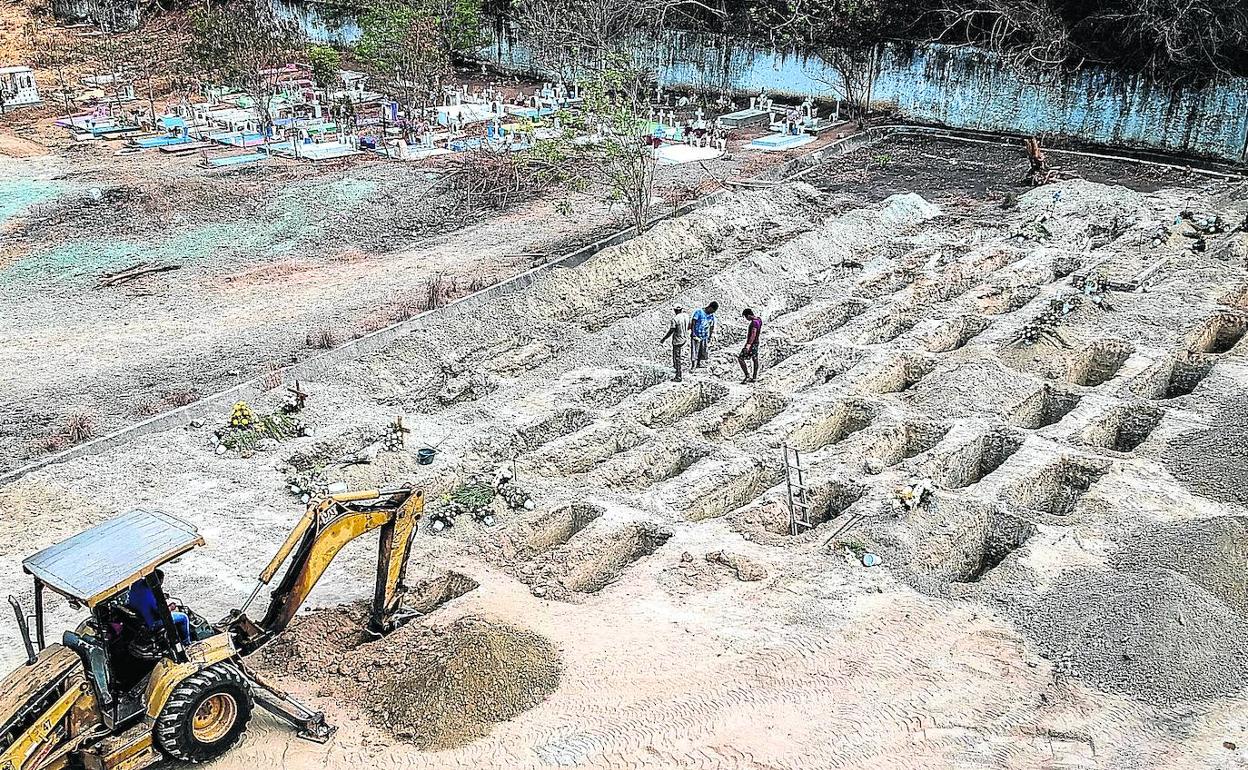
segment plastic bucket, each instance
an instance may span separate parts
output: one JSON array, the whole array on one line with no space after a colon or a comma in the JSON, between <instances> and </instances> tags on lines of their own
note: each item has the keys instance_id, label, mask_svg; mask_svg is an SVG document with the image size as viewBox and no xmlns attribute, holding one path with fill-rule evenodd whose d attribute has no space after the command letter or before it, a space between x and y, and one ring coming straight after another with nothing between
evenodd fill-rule
<instances>
[{"instance_id":1,"label":"plastic bucket","mask_svg":"<svg viewBox=\"0 0 1248 770\"><path fill-rule=\"evenodd\" d=\"M428 465L432 464L436 455L436 450L432 448L421 448L416 452L417 465Z\"/></svg>"}]
</instances>

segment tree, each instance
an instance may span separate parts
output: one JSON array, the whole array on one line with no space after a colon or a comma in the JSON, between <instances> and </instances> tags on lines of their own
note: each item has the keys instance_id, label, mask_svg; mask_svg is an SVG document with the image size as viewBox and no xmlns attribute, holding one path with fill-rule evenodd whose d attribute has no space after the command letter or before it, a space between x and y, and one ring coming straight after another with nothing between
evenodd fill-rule
<instances>
[{"instance_id":1,"label":"tree","mask_svg":"<svg viewBox=\"0 0 1248 770\"><path fill-rule=\"evenodd\" d=\"M356 53L388 87L407 109L410 116L422 110L435 98L443 80L451 71L450 48L438 17L419 7L389 0L383 0L366 12L361 19L362 38L356 47Z\"/></svg>"},{"instance_id":2,"label":"tree","mask_svg":"<svg viewBox=\"0 0 1248 770\"><path fill-rule=\"evenodd\" d=\"M691 13L700 10L716 16L726 15L722 10L709 7L698 0L516 0L514 11L515 18L538 64L568 81L573 81L589 72L606 69L610 61L629 52L629 47L645 36L651 36L682 18L689 21Z\"/></svg>"},{"instance_id":3,"label":"tree","mask_svg":"<svg viewBox=\"0 0 1248 770\"><path fill-rule=\"evenodd\" d=\"M333 47L320 45L312 45L307 50L306 55L312 71L313 80L325 93L327 100L330 87L339 73L341 66L341 53Z\"/></svg>"},{"instance_id":4,"label":"tree","mask_svg":"<svg viewBox=\"0 0 1248 770\"><path fill-rule=\"evenodd\" d=\"M648 121L649 96L654 90L656 76L638 61L631 47L647 35L653 35L677 17L699 10L716 16L724 13L695 0L519 0L516 9L517 19L539 67L580 83L591 130L596 129L602 141L592 146L569 148L569 152L576 153L613 200L622 203L629 221L639 234L647 228L654 194L656 159L644 129Z\"/></svg>"},{"instance_id":5,"label":"tree","mask_svg":"<svg viewBox=\"0 0 1248 770\"><path fill-rule=\"evenodd\" d=\"M1248 72L1248 8L1242 0L1101 0L1092 4L1068 0L940 0L935 8L942 25L931 36L944 42L972 44L989 48L1020 69L1059 69L1094 62L1144 72L1155 80L1168 83L1199 81L1222 72Z\"/></svg>"},{"instance_id":6,"label":"tree","mask_svg":"<svg viewBox=\"0 0 1248 770\"><path fill-rule=\"evenodd\" d=\"M1240 0L1103 0L1083 8L1085 15L1069 19L1072 34L1079 43L1083 55L1099 60L1115 61L1147 73L1155 79L1173 83L1205 79L1213 74L1244 71L1248 66L1248 6Z\"/></svg>"},{"instance_id":7,"label":"tree","mask_svg":"<svg viewBox=\"0 0 1248 770\"><path fill-rule=\"evenodd\" d=\"M605 140L591 152L597 153L595 167L612 198L623 204L630 224L640 233L647 229L654 192L656 160L647 136L643 136L643 128L646 124L646 108L654 80L653 76L626 58L614 56L602 67L581 80L587 113L592 116Z\"/></svg>"},{"instance_id":8,"label":"tree","mask_svg":"<svg viewBox=\"0 0 1248 770\"><path fill-rule=\"evenodd\" d=\"M186 65L187 30L185 17L180 14L163 14L150 17L144 22L142 31L126 36L123 58L124 66L140 95L145 98L153 121L157 118L156 97L158 93L168 93L177 75Z\"/></svg>"},{"instance_id":9,"label":"tree","mask_svg":"<svg viewBox=\"0 0 1248 770\"><path fill-rule=\"evenodd\" d=\"M421 6L425 12L435 18L448 48L454 54L470 53L483 42L482 27L482 0L423 0Z\"/></svg>"},{"instance_id":10,"label":"tree","mask_svg":"<svg viewBox=\"0 0 1248 770\"><path fill-rule=\"evenodd\" d=\"M253 101L262 134L268 135L273 124L272 102L277 93L283 68L291 59L293 32L288 24L277 18L271 5L263 0L234 0L223 4L206 4L192 12L192 33L190 52L205 74L219 83L239 88Z\"/></svg>"},{"instance_id":11,"label":"tree","mask_svg":"<svg viewBox=\"0 0 1248 770\"><path fill-rule=\"evenodd\" d=\"M34 47L35 54L34 65L52 69L56 76L59 93L66 113L72 113L73 107L70 84L70 69L81 62L84 57L80 38L66 33L63 29L53 26L38 29L34 34L37 43Z\"/></svg>"},{"instance_id":12,"label":"tree","mask_svg":"<svg viewBox=\"0 0 1248 770\"><path fill-rule=\"evenodd\" d=\"M878 73L878 44L891 36L902 26L898 19L914 12L912 4L905 8L899 0L759 0L752 9L753 20L758 27L765 30L773 45L783 49L793 49L816 52L832 69L839 78L826 84L848 105L852 113L863 118L869 113L873 83Z\"/></svg>"}]
</instances>

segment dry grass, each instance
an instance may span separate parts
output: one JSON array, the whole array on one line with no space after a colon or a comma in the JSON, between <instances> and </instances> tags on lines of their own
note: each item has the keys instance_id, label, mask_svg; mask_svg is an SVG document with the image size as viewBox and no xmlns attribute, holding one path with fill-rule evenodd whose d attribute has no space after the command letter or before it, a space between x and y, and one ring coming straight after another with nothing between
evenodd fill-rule
<instances>
[{"instance_id":1,"label":"dry grass","mask_svg":"<svg viewBox=\"0 0 1248 770\"><path fill-rule=\"evenodd\" d=\"M468 279L438 273L431 277L420 289L413 292L397 292L390 295L385 302L377 306L362 319L352 336L356 338L414 318L423 313L443 307L451 302L493 286L497 281L491 277L479 276Z\"/></svg>"},{"instance_id":2,"label":"dry grass","mask_svg":"<svg viewBox=\"0 0 1248 770\"><path fill-rule=\"evenodd\" d=\"M274 362L269 362L264 372L260 378L260 386L265 391L271 391L281 387L284 383L284 372L281 366Z\"/></svg>"},{"instance_id":3,"label":"dry grass","mask_svg":"<svg viewBox=\"0 0 1248 770\"><path fill-rule=\"evenodd\" d=\"M439 272L430 278L427 283L423 300L423 310L430 310L438 308L445 304L449 297L450 288L453 284L453 279L449 282L445 273Z\"/></svg>"},{"instance_id":4,"label":"dry grass","mask_svg":"<svg viewBox=\"0 0 1248 770\"><path fill-rule=\"evenodd\" d=\"M58 434L50 434L36 441L36 446L41 452L50 454L62 451L69 447L69 443L65 436Z\"/></svg>"},{"instance_id":5,"label":"dry grass","mask_svg":"<svg viewBox=\"0 0 1248 770\"><path fill-rule=\"evenodd\" d=\"M314 331L308 332L305 338L305 344L307 347L324 350L332 349L338 345L340 341L338 334L332 329L328 327L322 327Z\"/></svg>"},{"instance_id":6,"label":"dry grass","mask_svg":"<svg viewBox=\"0 0 1248 770\"><path fill-rule=\"evenodd\" d=\"M266 283L314 269L316 264L306 260L292 259L259 266L224 276L223 280L227 283L250 284Z\"/></svg>"},{"instance_id":7,"label":"dry grass","mask_svg":"<svg viewBox=\"0 0 1248 770\"><path fill-rule=\"evenodd\" d=\"M97 436L97 431L94 416L84 413L74 413L65 417L62 423L47 435L36 441L36 447L46 453L62 451L76 445L81 444Z\"/></svg>"},{"instance_id":8,"label":"dry grass","mask_svg":"<svg viewBox=\"0 0 1248 770\"><path fill-rule=\"evenodd\" d=\"M75 445L82 443L96 436L96 428L93 416L82 413L76 413L67 418L64 427L63 432L70 444Z\"/></svg>"},{"instance_id":9,"label":"dry grass","mask_svg":"<svg viewBox=\"0 0 1248 770\"><path fill-rule=\"evenodd\" d=\"M137 411L140 416L151 416L191 404L200 399L201 395L196 389L190 388L168 391L164 396L157 400L143 404Z\"/></svg>"}]
</instances>

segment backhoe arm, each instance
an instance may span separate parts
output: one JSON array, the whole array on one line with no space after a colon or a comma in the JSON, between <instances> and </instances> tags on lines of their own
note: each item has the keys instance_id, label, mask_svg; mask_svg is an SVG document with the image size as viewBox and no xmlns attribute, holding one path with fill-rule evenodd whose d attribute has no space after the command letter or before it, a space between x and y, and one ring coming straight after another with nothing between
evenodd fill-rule
<instances>
[{"instance_id":1,"label":"backhoe arm","mask_svg":"<svg viewBox=\"0 0 1248 770\"><path fill-rule=\"evenodd\" d=\"M380 530L375 588L368 630L379 635L394 628L412 538L423 507L423 494L408 487L331 495L310 505L270 562L261 573L257 587L244 605L222 623L230 629L241 652L246 656L286 628L337 554L349 543L369 531ZM272 594L271 601L261 621L253 622L245 614L249 605L287 562L287 567Z\"/></svg>"}]
</instances>

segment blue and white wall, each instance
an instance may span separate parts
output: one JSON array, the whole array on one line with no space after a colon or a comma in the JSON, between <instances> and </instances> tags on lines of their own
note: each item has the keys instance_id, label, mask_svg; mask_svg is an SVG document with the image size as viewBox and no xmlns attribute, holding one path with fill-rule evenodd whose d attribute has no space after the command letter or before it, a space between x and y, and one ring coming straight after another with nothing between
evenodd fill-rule
<instances>
[{"instance_id":1,"label":"blue and white wall","mask_svg":"<svg viewBox=\"0 0 1248 770\"><path fill-rule=\"evenodd\" d=\"M289 23L293 23L307 41L314 43L339 46L352 46L359 41L362 33L357 18L354 13L347 9L323 3L311 2L304 0L270 0L278 18Z\"/></svg>"},{"instance_id":2,"label":"blue and white wall","mask_svg":"<svg viewBox=\"0 0 1248 770\"><path fill-rule=\"evenodd\" d=\"M872 93L873 102L909 120L975 130L1054 135L1095 143L1203 156L1236 162L1248 162L1248 78L1220 78L1201 88L1166 89L1139 77L1092 66L1058 77L1028 79L986 52L962 47L927 45L919 47L882 47ZM769 93L834 98L841 78L817 55L787 54L706 34L671 32L656 45L638 48L665 85L696 87L721 86L741 94ZM481 53L500 66L533 72L532 61L522 42L497 35L493 44Z\"/></svg>"},{"instance_id":3,"label":"blue and white wall","mask_svg":"<svg viewBox=\"0 0 1248 770\"><path fill-rule=\"evenodd\" d=\"M872 93L874 103L913 121L974 130L1053 135L1100 144L1195 155L1242 163L1248 162L1248 78L1220 78L1200 88L1167 89L1139 77L1093 66L1055 78L1027 79L986 52L968 48L928 45L919 47L882 47ZM716 35L671 31L658 40L638 43L637 56L653 67L664 85L700 88L722 88L742 94L768 93L833 98L838 92L838 75L819 56L787 54ZM359 41L359 24L350 14L305 0L272 0L281 15L296 22L311 41L346 45ZM538 72L523 42L493 29L493 42L480 52L482 57L504 68L531 73Z\"/></svg>"}]
</instances>

